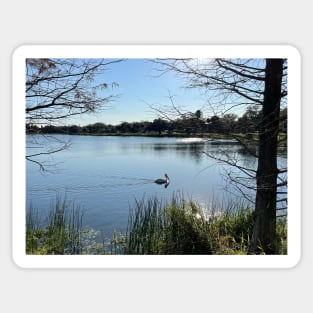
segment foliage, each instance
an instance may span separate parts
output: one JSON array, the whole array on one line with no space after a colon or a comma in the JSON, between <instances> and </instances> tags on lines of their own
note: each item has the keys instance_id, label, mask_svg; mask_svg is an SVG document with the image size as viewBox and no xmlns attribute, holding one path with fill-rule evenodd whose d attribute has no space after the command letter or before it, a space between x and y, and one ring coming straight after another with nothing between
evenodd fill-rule
<instances>
[{"instance_id":1,"label":"foliage","mask_svg":"<svg viewBox=\"0 0 313 313\"><path fill-rule=\"evenodd\" d=\"M209 117L203 118L201 110L197 110L195 114L186 116L170 121L159 118L152 121L130 122L122 122L117 125L107 124L100 122L83 126L74 125L64 126L66 125L59 126L50 124L40 127L38 125L31 123L26 124L26 132L31 134L56 134L54 133L64 134L139 134L138 133L147 135L152 134L156 135L191 134L195 134L199 135L207 133L221 134L242 133L242 134L255 133L259 132L259 125L261 118L261 114L255 106L250 106L240 118L234 114L226 114L220 117L215 115ZM286 109L281 114L281 131L286 134L286 118L287 120Z\"/></svg>"},{"instance_id":2,"label":"foliage","mask_svg":"<svg viewBox=\"0 0 313 313\"><path fill-rule=\"evenodd\" d=\"M248 207L238 206L240 207L231 207L231 206L219 213L216 212L211 215L210 222L210 231L211 235L214 240L211 240L214 246L214 250L217 251L217 254L245 254L247 253L253 229L254 219L254 214L252 210Z\"/></svg>"},{"instance_id":3,"label":"foliage","mask_svg":"<svg viewBox=\"0 0 313 313\"><path fill-rule=\"evenodd\" d=\"M31 207L27 213L26 218L26 254L80 254L82 250L82 213L79 207L69 206L65 199L64 200L57 198L53 208L52 207L47 218L46 226L42 226L42 224L38 214L35 209Z\"/></svg>"},{"instance_id":4,"label":"foliage","mask_svg":"<svg viewBox=\"0 0 313 313\"><path fill-rule=\"evenodd\" d=\"M89 228L82 228L82 214L80 209L70 205L64 200L58 200L55 206L51 208L46 226L43 226L36 210L31 207L27 213L26 236L26 254L74 254L97 255L101 254L170 255L208 255L212 254L227 255L232 254L247 255L254 223L254 213L252 209L239 205L228 205L224 207L213 203L210 210L201 208L196 202L186 201L174 195L170 203L166 204L156 198L143 199L136 202L136 206L130 210L128 226L126 234L114 232L111 238L102 238L102 242L99 242L100 232ZM277 233L276 248L277 254L287 254L287 220L285 218L277 220Z\"/></svg>"},{"instance_id":5,"label":"foliage","mask_svg":"<svg viewBox=\"0 0 313 313\"><path fill-rule=\"evenodd\" d=\"M112 254L121 254L124 250L123 241L125 243L124 236L115 231L111 238L102 238L102 242L100 243L101 232L90 228L82 228L83 214L80 208L70 204L64 199L58 196L55 202L50 209L47 216L43 221L40 217L37 210L30 206L26 215L26 254L58 255L71 255L80 254L89 255Z\"/></svg>"},{"instance_id":6,"label":"foliage","mask_svg":"<svg viewBox=\"0 0 313 313\"><path fill-rule=\"evenodd\" d=\"M171 204L163 206L161 201L156 198L152 198L147 200L137 201L135 209L131 210L130 215L128 229L126 237L126 254L211 254L211 250L208 236L206 223L203 223L203 216L198 216L192 213L194 209L198 209L191 204L184 201L178 204L176 198L173 199Z\"/></svg>"},{"instance_id":7,"label":"foliage","mask_svg":"<svg viewBox=\"0 0 313 313\"><path fill-rule=\"evenodd\" d=\"M126 239L126 254L174 254L178 255L193 254L247 254L253 229L254 221L254 213L252 209L241 205L228 207L220 210L212 209L210 211L204 210L197 204L193 202L189 202L174 197L170 204L164 205L156 198L149 199L145 201L137 201L136 207L131 211ZM281 245L276 250L283 254L286 254L286 225L282 222L278 230L278 237Z\"/></svg>"},{"instance_id":8,"label":"foliage","mask_svg":"<svg viewBox=\"0 0 313 313\"><path fill-rule=\"evenodd\" d=\"M284 255L288 253L287 248L287 217L283 217L283 218L278 219L276 223L276 237L275 246L276 252L277 250L279 254L284 254Z\"/></svg>"}]
</instances>

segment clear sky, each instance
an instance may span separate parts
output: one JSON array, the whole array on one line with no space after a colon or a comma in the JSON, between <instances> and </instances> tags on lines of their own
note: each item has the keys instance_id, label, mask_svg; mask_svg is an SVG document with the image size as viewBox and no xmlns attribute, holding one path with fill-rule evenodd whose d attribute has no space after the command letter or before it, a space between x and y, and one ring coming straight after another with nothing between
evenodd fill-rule
<instances>
[{"instance_id":1,"label":"clear sky","mask_svg":"<svg viewBox=\"0 0 313 313\"><path fill-rule=\"evenodd\" d=\"M175 104L182 106L187 110L193 112L199 109L202 109L205 104L205 97L201 96L199 90L192 90L183 88L183 82L178 76L173 73L167 73L161 76L157 77L159 74L156 70L156 65L148 60L142 59L128 59L122 62L111 64L101 77L97 77L103 82L110 84L114 82L118 83L118 87L108 90L108 95L113 93L119 96L109 104L109 108L100 113L90 114L85 114L68 120L67 124L87 125L97 122L102 122L108 124L118 124L123 121L131 122L136 121L151 120L158 118L156 114L148 105L162 106L170 105L169 94L174 97Z\"/></svg>"}]
</instances>

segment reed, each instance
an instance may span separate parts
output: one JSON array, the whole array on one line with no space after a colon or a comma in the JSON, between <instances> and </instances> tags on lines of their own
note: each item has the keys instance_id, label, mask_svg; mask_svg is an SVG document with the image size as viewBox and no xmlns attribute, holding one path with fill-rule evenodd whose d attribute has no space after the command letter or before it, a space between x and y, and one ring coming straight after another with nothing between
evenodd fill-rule
<instances>
[{"instance_id":1,"label":"reed","mask_svg":"<svg viewBox=\"0 0 313 313\"><path fill-rule=\"evenodd\" d=\"M110 239L103 238L102 243L97 242L98 230L82 228L83 213L79 207L69 203L64 199L58 196L51 207L49 213L44 219L31 204L26 217L26 254L103 254L170 255L217 254L221 255L236 254L247 254L254 223L254 211L247 206L230 204L225 205L212 201L206 209L193 201L187 201L179 194L174 194L170 201L166 202L154 197L137 200L134 207L130 209L126 235L115 231ZM276 248L277 254L287 254L287 218L277 219L277 237Z\"/></svg>"},{"instance_id":2,"label":"reed","mask_svg":"<svg viewBox=\"0 0 313 313\"><path fill-rule=\"evenodd\" d=\"M31 206L26 215L26 254L80 254L82 250L82 221L83 215L81 209L73 204L71 205L67 202L65 198L57 197L55 202L52 205L48 215L44 221L35 209Z\"/></svg>"},{"instance_id":3,"label":"reed","mask_svg":"<svg viewBox=\"0 0 313 313\"><path fill-rule=\"evenodd\" d=\"M157 255L161 254L165 255L216 254L222 255L235 254L247 254L253 229L254 219L254 213L252 209L246 206L229 204L225 206L216 204L211 205L209 209L203 209L197 203L190 201L186 201L180 197L173 196L171 203L164 203L156 198L144 199L140 201L136 201L136 205L130 212L127 231L125 239L125 254L152 254ZM277 224L277 254L287 254L287 228L286 221L280 220Z\"/></svg>"}]
</instances>

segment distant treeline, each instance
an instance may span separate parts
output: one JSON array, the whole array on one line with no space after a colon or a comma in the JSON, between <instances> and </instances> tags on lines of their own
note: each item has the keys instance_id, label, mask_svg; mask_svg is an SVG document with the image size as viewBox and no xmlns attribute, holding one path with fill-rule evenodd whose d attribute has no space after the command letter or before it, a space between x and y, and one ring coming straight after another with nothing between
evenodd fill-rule
<instances>
[{"instance_id":1,"label":"distant treeline","mask_svg":"<svg viewBox=\"0 0 313 313\"><path fill-rule=\"evenodd\" d=\"M262 119L262 113L254 107L251 107L240 117L234 114L225 114L222 116L215 115L204 119L200 110L170 121L164 119L158 118L153 121L127 122L122 122L117 125L107 124L100 122L83 126L74 125L66 126L26 124L26 133L43 133L82 134L149 134L164 135L185 134L218 133L222 134L237 133L253 133L259 131L259 126ZM287 132L287 109L281 110L281 132Z\"/></svg>"}]
</instances>

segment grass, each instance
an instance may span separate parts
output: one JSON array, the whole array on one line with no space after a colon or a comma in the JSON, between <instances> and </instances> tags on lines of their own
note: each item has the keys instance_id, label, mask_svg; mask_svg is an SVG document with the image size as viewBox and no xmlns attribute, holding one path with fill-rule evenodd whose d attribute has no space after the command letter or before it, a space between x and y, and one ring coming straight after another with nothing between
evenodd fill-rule
<instances>
[{"instance_id":1,"label":"grass","mask_svg":"<svg viewBox=\"0 0 313 313\"><path fill-rule=\"evenodd\" d=\"M207 226L203 221L204 217L201 215L192 214L194 209L193 204L182 201L178 203L176 198L173 198L171 204L167 205L163 205L157 198L152 198L147 200L137 201L135 209L131 210L126 238L127 254L211 254L212 250L208 239Z\"/></svg>"},{"instance_id":2,"label":"grass","mask_svg":"<svg viewBox=\"0 0 313 313\"><path fill-rule=\"evenodd\" d=\"M276 236L277 234L276 243L276 249L278 252L278 254L282 254L285 255L288 253L287 248L287 216L286 215L285 217L278 219L276 223Z\"/></svg>"},{"instance_id":3,"label":"grass","mask_svg":"<svg viewBox=\"0 0 313 313\"><path fill-rule=\"evenodd\" d=\"M217 211L214 209L207 211L202 210L199 205L193 202L188 202L182 199L178 199L174 197L171 203L165 205L156 198L141 201L137 201L136 206L130 213L128 228L126 239L127 254L174 254L178 255L195 254L246 254L247 252L253 228L253 212L250 208L241 207L237 208L233 207Z\"/></svg>"},{"instance_id":4,"label":"grass","mask_svg":"<svg viewBox=\"0 0 313 313\"><path fill-rule=\"evenodd\" d=\"M35 209L31 208L27 212L26 231L26 254L115 254L152 255L183 255L204 254L227 255L231 254L242 255L247 254L254 223L254 211L248 207L241 205L230 205L224 206L212 203L209 209L203 209L196 202L186 200L174 195L170 203L166 203L155 197L136 201L136 205L130 210L127 230L125 234L114 232L109 240L103 238L102 243L96 242L96 237L100 237L96 230L82 228L83 215L81 209L59 198L51 208L44 227ZM287 254L287 218L277 220L277 237L276 248L277 254Z\"/></svg>"},{"instance_id":5,"label":"grass","mask_svg":"<svg viewBox=\"0 0 313 313\"><path fill-rule=\"evenodd\" d=\"M26 254L63 254L81 254L82 250L82 221L83 215L79 207L69 205L65 199L57 197L55 202L52 206L46 220L42 222L37 211L31 206L26 216ZM47 226L42 226L43 223Z\"/></svg>"}]
</instances>

